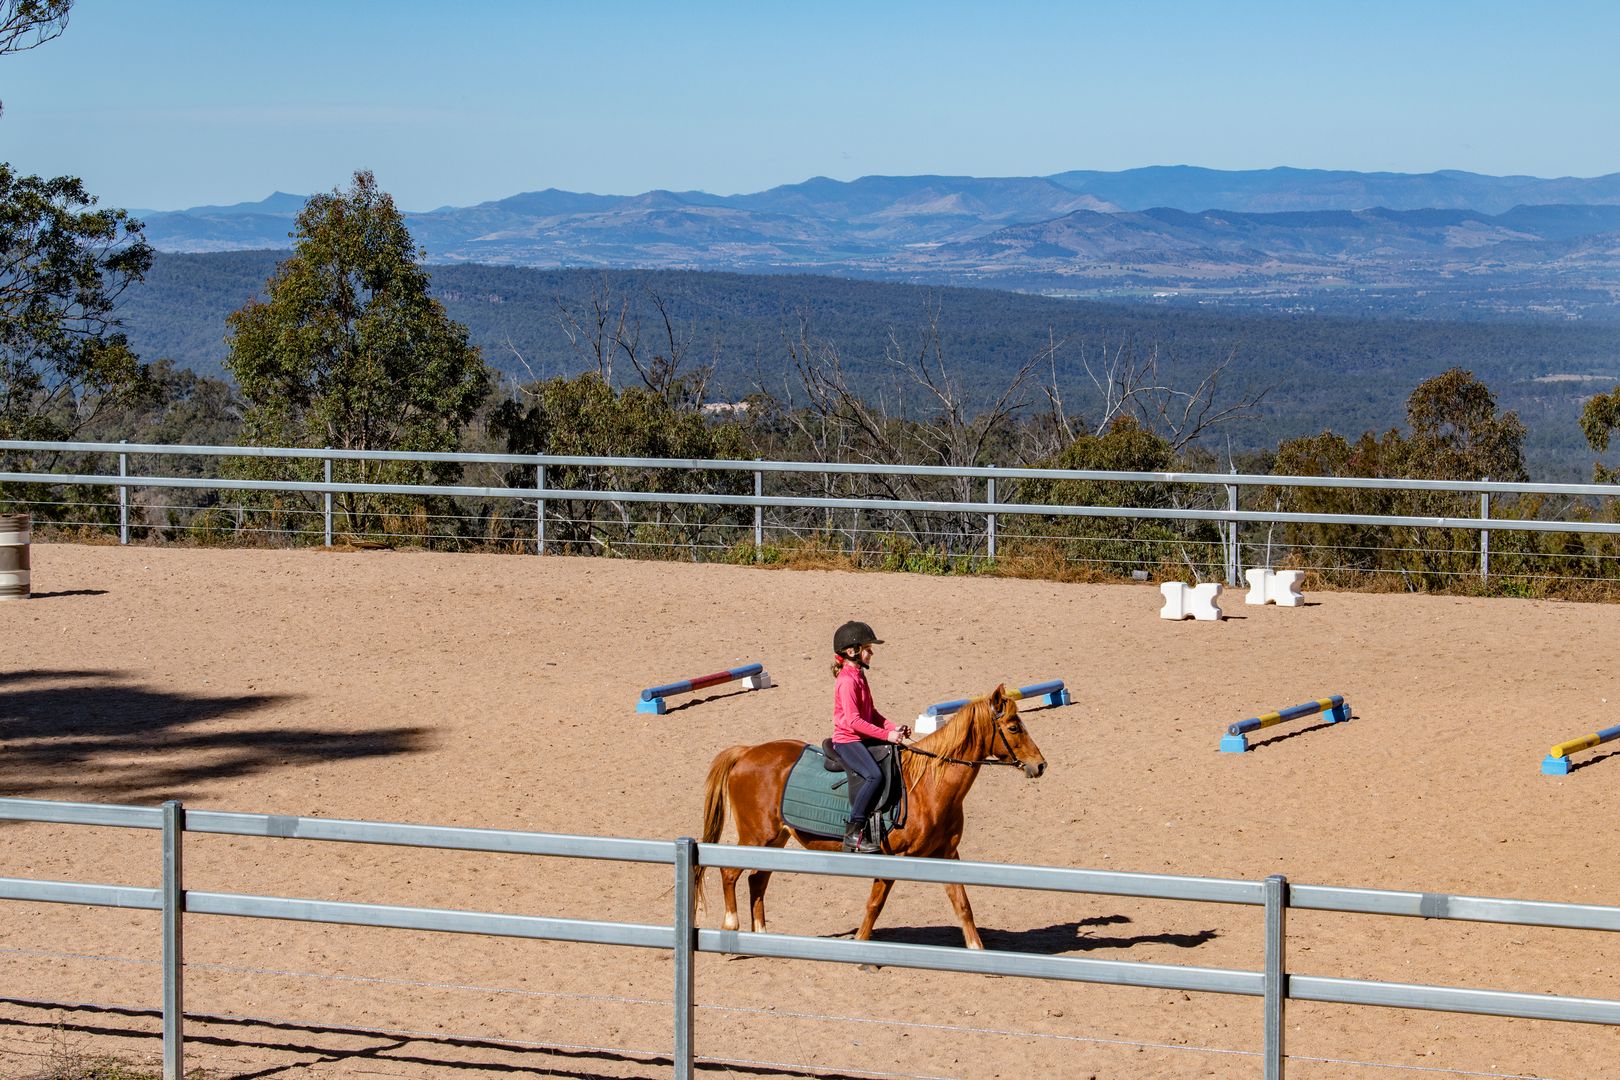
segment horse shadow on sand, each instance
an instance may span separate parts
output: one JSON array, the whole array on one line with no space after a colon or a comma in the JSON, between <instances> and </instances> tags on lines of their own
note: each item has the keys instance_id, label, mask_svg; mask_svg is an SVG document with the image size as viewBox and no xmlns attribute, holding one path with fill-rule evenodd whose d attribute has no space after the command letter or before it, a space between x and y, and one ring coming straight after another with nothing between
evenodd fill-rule
<instances>
[{"instance_id":1,"label":"horse shadow on sand","mask_svg":"<svg viewBox=\"0 0 1620 1080\"><path fill-rule=\"evenodd\" d=\"M268 770L421 752L427 748L427 728L402 726L359 730L292 725L280 720L245 726L241 718L295 699L296 695L256 693L227 695L178 692L144 685L125 673L110 670L32 669L0 673L0 796L103 802L148 803L205 796L207 786Z\"/></svg>"},{"instance_id":2,"label":"horse shadow on sand","mask_svg":"<svg viewBox=\"0 0 1620 1080\"><path fill-rule=\"evenodd\" d=\"M1187 933L1099 934L1088 932L1095 928L1129 924L1131 917L1115 914L1087 918L1023 930L1000 930L979 926L979 932L987 950L1053 955L1108 949L1129 949L1141 945L1169 945L1181 948L1196 948L1220 937L1220 931L1208 929ZM943 926L874 928L872 941L958 947L963 945L962 930L956 925ZM836 937L854 937L854 929Z\"/></svg>"}]
</instances>

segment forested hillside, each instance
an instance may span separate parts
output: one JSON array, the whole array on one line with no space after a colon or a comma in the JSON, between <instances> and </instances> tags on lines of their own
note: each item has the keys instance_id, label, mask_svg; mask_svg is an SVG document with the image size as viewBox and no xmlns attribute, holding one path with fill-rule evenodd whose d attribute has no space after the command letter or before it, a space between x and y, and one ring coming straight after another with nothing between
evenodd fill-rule
<instances>
[{"instance_id":1,"label":"forested hillside","mask_svg":"<svg viewBox=\"0 0 1620 1080\"><path fill-rule=\"evenodd\" d=\"M761 387L778 394L796 392L786 345L801 329L836 348L859 387L887 401L924 405L914 386L884 362L891 335L910 350L936 308L945 360L976 403L991 401L1020 363L1057 340L1056 377L1070 410L1084 414L1095 407L1084 362L1097 366L1124 349L1142 358L1157 349L1161 378L1188 387L1230 356L1226 390L1234 397L1264 388L1265 398L1255 418L1224 430L1237 449L1274 447L1279 440L1326 429L1352 434L1400 425L1406 397L1419 382L1453 366L1471 369L1496 392L1504 408L1518 410L1529 428L1526 450L1531 473L1548 479L1588 478L1592 456L1575 424L1583 399L1620 381L1620 328L1603 324L1503 321L1489 323L1220 313L1144 305L1112 305L985 290L929 287L799 275L761 276L689 271L551 271L471 265L431 267L434 292L497 369L520 380L575 373L591 365L569 341L567 320L586 320L593 297L628 307L649 343L664 332L652 299L661 297L692 364L714 364L710 399L738 399ZM159 255L145 282L128 293L122 310L135 348L147 360L168 357L203 374L221 375L226 316L261 290L284 252L236 252L201 255Z\"/></svg>"}]
</instances>

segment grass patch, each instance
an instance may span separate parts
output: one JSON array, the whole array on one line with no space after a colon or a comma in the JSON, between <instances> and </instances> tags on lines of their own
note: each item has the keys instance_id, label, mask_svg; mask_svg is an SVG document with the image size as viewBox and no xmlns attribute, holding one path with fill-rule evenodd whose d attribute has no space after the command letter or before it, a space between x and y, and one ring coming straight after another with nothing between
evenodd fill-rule
<instances>
[{"instance_id":1,"label":"grass patch","mask_svg":"<svg viewBox=\"0 0 1620 1080\"><path fill-rule=\"evenodd\" d=\"M8 1074L6 1080L161 1080L161 1061L94 1052L70 1036L69 1032L59 1026L53 1032L48 1050L39 1066ZM185 1072L186 1080L218 1080L218 1075L200 1066Z\"/></svg>"}]
</instances>

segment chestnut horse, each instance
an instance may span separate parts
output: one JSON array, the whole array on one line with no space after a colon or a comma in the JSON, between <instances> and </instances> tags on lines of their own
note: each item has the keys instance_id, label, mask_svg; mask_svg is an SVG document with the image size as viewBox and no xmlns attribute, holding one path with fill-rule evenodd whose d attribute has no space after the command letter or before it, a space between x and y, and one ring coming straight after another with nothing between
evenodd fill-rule
<instances>
[{"instance_id":1,"label":"chestnut horse","mask_svg":"<svg viewBox=\"0 0 1620 1080\"><path fill-rule=\"evenodd\" d=\"M941 729L924 737L902 754L902 774L909 802L904 826L891 830L883 843L885 854L956 859L963 830L963 802L984 764L1019 766L1031 780L1044 773L1046 761L1019 718L1015 702L1000 685L988 697L977 699L960 709ZM801 834L782 820L780 809L783 788L806 743L796 740L779 741L725 749L713 761L706 782L702 844L719 842L729 807L736 824L739 845L781 847L791 838L808 849L840 851L841 840ZM964 887L951 883L944 886L970 949L983 949ZM771 871L749 870L750 930L765 932L764 898ZM867 940L895 882L878 878L873 884L857 939ZM721 868L725 904L724 929L739 929L735 884L743 869ZM703 897L701 868L697 884L700 905Z\"/></svg>"}]
</instances>

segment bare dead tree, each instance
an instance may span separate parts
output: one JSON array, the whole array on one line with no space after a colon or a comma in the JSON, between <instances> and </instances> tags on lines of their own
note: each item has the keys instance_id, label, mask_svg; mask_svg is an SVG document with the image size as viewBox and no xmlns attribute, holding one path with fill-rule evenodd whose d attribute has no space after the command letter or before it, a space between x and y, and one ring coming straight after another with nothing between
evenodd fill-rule
<instances>
[{"instance_id":1,"label":"bare dead tree","mask_svg":"<svg viewBox=\"0 0 1620 1080\"><path fill-rule=\"evenodd\" d=\"M625 340L639 339L639 323L632 320L628 298L617 297L604 274L593 287L582 309L576 309L559 296L554 299L559 325L580 360L591 363L605 382L612 383L614 358Z\"/></svg>"},{"instance_id":2,"label":"bare dead tree","mask_svg":"<svg viewBox=\"0 0 1620 1080\"><path fill-rule=\"evenodd\" d=\"M658 315L661 332L661 352L657 346L651 358L643 358L640 347L639 319L634 324L634 338L620 342L620 349L645 386L673 408L689 411L701 408L714 367L714 362L687 368L694 334L692 325L678 326L665 298L655 290L646 289L647 298Z\"/></svg>"},{"instance_id":3,"label":"bare dead tree","mask_svg":"<svg viewBox=\"0 0 1620 1080\"><path fill-rule=\"evenodd\" d=\"M951 369L943 339L940 307L931 301L914 342L907 343L892 328L885 345L884 364L897 381L910 384L926 405L922 419L891 414L881 398L858 392L836 344L813 338L802 316L795 336L785 335L792 382L800 392L803 404L795 408L791 385L786 392L788 422L821 460L923 464L962 468L985 464L991 439L1030 403L1025 396L1033 375L1049 358L1044 348L1025 360L987 407L974 413L971 398ZM965 478L946 479L870 474L844 485L845 492L904 500L937 500L947 489L957 501L972 499L982 481ZM921 545L935 531L922 514L890 514L896 528ZM977 525L956 514L947 534L977 534ZM831 495L835 488L829 477L822 487Z\"/></svg>"},{"instance_id":4,"label":"bare dead tree","mask_svg":"<svg viewBox=\"0 0 1620 1080\"><path fill-rule=\"evenodd\" d=\"M651 288L644 290L646 300L659 319L654 345L644 344L641 311L630 297L616 294L605 275L595 284L583 305L576 308L559 296L555 301L560 326L576 354L606 381L612 384L616 362L627 364L641 384L677 411L694 411L701 408L715 365L691 365L694 330L691 324L681 325L674 316L665 297Z\"/></svg>"},{"instance_id":5,"label":"bare dead tree","mask_svg":"<svg viewBox=\"0 0 1620 1080\"><path fill-rule=\"evenodd\" d=\"M1177 453L1217 427L1255 412L1266 393L1265 388L1250 392L1231 402L1221 402L1219 393L1223 377L1236 357L1236 348L1206 372L1191 390L1175 386L1160 375L1160 351L1157 344L1142 354L1126 341L1104 351L1095 363L1082 351L1081 364L1101 399L1100 411L1091 431L1098 435L1105 433L1119 415L1130 414L1166 439ZM1055 409L1062 409L1056 393L1055 369L1052 389L1047 394ZM1065 419L1064 429L1071 427Z\"/></svg>"}]
</instances>

